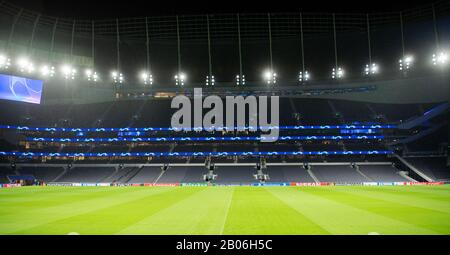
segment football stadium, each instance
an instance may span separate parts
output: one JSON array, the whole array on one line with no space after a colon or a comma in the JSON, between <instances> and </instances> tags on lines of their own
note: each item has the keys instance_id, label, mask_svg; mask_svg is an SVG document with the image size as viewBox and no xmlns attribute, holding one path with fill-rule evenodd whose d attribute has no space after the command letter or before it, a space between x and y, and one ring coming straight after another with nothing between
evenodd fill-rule
<instances>
[{"instance_id":1,"label":"football stadium","mask_svg":"<svg viewBox=\"0 0 450 255\"><path fill-rule=\"evenodd\" d=\"M450 109L450 2L438 1L388 12L311 12L227 13L136 16L92 19L52 15L27 8L11 1L0 1L0 235L450 235Z\"/></svg>"}]
</instances>

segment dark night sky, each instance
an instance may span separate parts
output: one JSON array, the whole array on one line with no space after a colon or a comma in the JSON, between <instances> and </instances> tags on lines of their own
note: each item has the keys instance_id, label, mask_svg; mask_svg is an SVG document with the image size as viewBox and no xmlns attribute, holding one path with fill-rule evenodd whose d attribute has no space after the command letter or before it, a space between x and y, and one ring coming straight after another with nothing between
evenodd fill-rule
<instances>
[{"instance_id":1,"label":"dark night sky","mask_svg":"<svg viewBox=\"0 0 450 255\"><path fill-rule=\"evenodd\" d=\"M273 12L292 12L300 10L307 12L343 12L347 13L354 12L383 12L398 11L424 5L428 6L433 1L420 0L400 1L370 0L350 1L346 0L332 1L298 1L279 0L275 1L225 0L194 0L184 1L166 0L162 1L150 0L145 1L129 0L123 1L113 0L108 1L92 0L88 1L84 0L13 0L14 3L25 8L35 10L48 15L57 16L84 18L93 18L100 19L104 18L144 16L156 15L226 13Z\"/></svg>"}]
</instances>

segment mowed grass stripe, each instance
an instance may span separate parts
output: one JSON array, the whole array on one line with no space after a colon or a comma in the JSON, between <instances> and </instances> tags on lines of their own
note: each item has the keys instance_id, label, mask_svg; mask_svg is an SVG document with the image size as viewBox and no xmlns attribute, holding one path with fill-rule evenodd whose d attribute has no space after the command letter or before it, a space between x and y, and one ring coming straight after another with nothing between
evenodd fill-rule
<instances>
[{"instance_id":1,"label":"mowed grass stripe","mask_svg":"<svg viewBox=\"0 0 450 255\"><path fill-rule=\"evenodd\" d=\"M299 188L295 187L285 188L286 187L276 188L267 188L267 190L294 209L301 213L332 234L358 234L367 235L368 233L375 232L381 234L401 234L405 233L412 234L437 234L436 232L400 221L380 215L329 199L314 195L314 191L320 187L303 187ZM305 192L305 190L312 190L311 193Z\"/></svg>"},{"instance_id":2,"label":"mowed grass stripe","mask_svg":"<svg viewBox=\"0 0 450 255\"><path fill-rule=\"evenodd\" d=\"M10 195L12 201L2 204L3 205L0 209L0 214L4 217L10 215L14 217L23 213L39 213L48 209L52 211L59 208L59 206L65 207L71 204L76 204L80 202L84 203L91 200L118 195L122 195L123 193L140 191L137 189L126 189L126 187L97 187L97 190L93 189L86 189L83 187L78 187L78 190L74 189L60 190L58 195L54 194L36 192L36 194L30 195L28 201L19 200L14 203L14 194ZM45 189L52 189L58 187L45 187Z\"/></svg>"},{"instance_id":3,"label":"mowed grass stripe","mask_svg":"<svg viewBox=\"0 0 450 255\"><path fill-rule=\"evenodd\" d=\"M201 191L201 189L184 189L183 187L175 188L166 188L168 192L163 192L154 194L151 192L152 188L147 187L148 196L130 201L124 199L121 203L107 207L55 221L18 232L22 234L42 233L47 234L66 234L72 232L76 232L80 234L114 234L165 208L169 207L173 204L190 196L197 192Z\"/></svg>"},{"instance_id":4,"label":"mowed grass stripe","mask_svg":"<svg viewBox=\"0 0 450 255\"><path fill-rule=\"evenodd\" d=\"M443 234L450 234L450 214L419 207L405 205L400 203L383 200L382 194L380 194L379 198L373 198L361 195L360 195L358 190L352 190L351 187L322 187L315 189L305 189L304 192L318 196L364 210L393 219L424 228Z\"/></svg>"},{"instance_id":5,"label":"mowed grass stripe","mask_svg":"<svg viewBox=\"0 0 450 255\"><path fill-rule=\"evenodd\" d=\"M385 192L385 190L379 187L372 189L361 189L358 187L355 189L348 190L344 189L340 191L347 192L357 192L359 195L377 199L380 199L391 202L398 203L409 206L418 207L445 213L450 213L450 197L434 196L430 197L430 194L426 194L418 192L408 192L408 190L400 190L397 192Z\"/></svg>"},{"instance_id":6,"label":"mowed grass stripe","mask_svg":"<svg viewBox=\"0 0 450 255\"><path fill-rule=\"evenodd\" d=\"M230 187L196 188L191 189L201 189L201 191L175 203L168 207L159 211L152 215L122 230L117 234L208 234L220 234L225 220L228 208L232 195L234 187ZM180 190L179 192L185 192Z\"/></svg>"},{"instance_id":7,"label":"mowed grass stripe","mask_svg":"<svg viewBox=\"0 0 450 255\"><path fill-rule=\"evenodd\" d=\"M43 187L27 186L27 187L0 189L0 203L14 202L21 201L25 201L39 199L42 197L47 198L45 197L53 195L56 196L65 196L65 192L69 191L73 191L79 193L88 193L92 191L97 190L102 191L96 187L61 187L51 186Z\"/></svg>"},{"instance_id":8,"label":"mowed grass stripe","mask_svg":"<svg viewBox=\"0 0 450 255\"><path fill-rule=\"evenodd\" d=\"M139 187L111 187L109 192L97 193L93 193L93 196L88 196L76 201L71 200L68 193L75 192L72 190L66 192L67 197L61 197L62 203L58 203L53 206L45 206L31 209L25 206L18 207L11 207L11 211L7 214L0 214L0 234L9 233L16 233L29 228L33 228L66 218L85 213L131 201L157 194L170 191L170 188L154 187L155 188ZM45 233L45 231L39 231L39 233ZM47 188L54 188L52 187L44 187Z\"/></svg>"},{"instance_id":9,"label":"mowed grass stripe","mask_svg":"<svg viewBox=\"0 0 450 255\"><path fill-rule=\"evenodd\" d=\"M47 207L56 206L70 202L74 202L83 201L87 199L94 199L100 197L114 195L114 193L120 193L125 191L124 187L78 187L75 189L67 187L62 188L60 187L46 187L46 189L55 189L58 191L52 192L41 192L37 190L27 195L20 194L17 198L16 194L9 194L7 201L1 199L5 195L0 195L0 203L5 206L0 208L0 213L6 213L12 209L20 209L20 207L26 207L28 210L36 208L41 209ZM30 187L21 187L24 189L28 189Z\"/></svg>"},{"instance_id":10,"label":"mowed grass stripe","mask_svg":"<svg viewBox=\"0 0 450 255\"><path fill-rule=\"evenodd\" d=\"M352 186L353 190L358 190L372 192L382 192L383 194L398 195L406 195L412 197L418 197L426 199L435 200L442 202L450 202L450 187L448 184L443 186L383 186Z\"/></svg>"},{"instance_id":11,"label":"mowed grass stripe","mask_svg":"<svg viewBox=\"0 0 450 255\"><path fill-rule=\"evenodd\" d=\"M300 213L288 206L270 193L265 188L259 187L236 187L233 194L233 198L227 218L226 224L224 228L224 234L328 234L327 231Z\"/></svg>"}]
</instances>

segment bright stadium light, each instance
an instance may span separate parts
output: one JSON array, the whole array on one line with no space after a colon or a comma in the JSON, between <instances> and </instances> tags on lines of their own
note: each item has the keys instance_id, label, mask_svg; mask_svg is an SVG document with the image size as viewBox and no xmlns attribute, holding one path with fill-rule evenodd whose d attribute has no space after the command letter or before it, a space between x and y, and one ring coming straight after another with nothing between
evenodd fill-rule
<instances>
[{"instance_id":1,"label":"bright stadium light","mask_svg":"<svg viewBox=\"0 0 450 255\"><path fill-rule=\"evenodd\" d=\"M87 69L85 72L85 74L87 78L88 82L89 81L97 82L99 78L99 76L96 71L90 70L92 69Z\"/></svg>"},{"instance_id":2,"label":"bright stadium light","mask_svg":"<svg viewBox=\"0 0 450 255\"><path fill-rule=\"evenodd\" d=\"M176 86L184 86L185 84L186 79L186 75L185 74L180 72L180 73L175 75L174 77L176 84Z\"/></svg>"},{"instance_id":3,"label":"bright stadium light","mask_svg":"<svg viewBox=\"0 0 450 255\"><path fill-rule=\"evenodd\" d=\"M265 80L267 84L275 84L277 80L277 73L272 70L266 70L263 75L264 79Z\"/></svg>"},{"instance_id":4,"label":"bright stadium light","mask_svg":"<svg viewBox=\"0 0 450 255\"><path fill-rule=\"evenodd\" d=\"M99 78L99 74L98 76L97 72L94 72L92 76L92 79L95 83Z\"/></svg>"},{"instance_id":5,"label":"bright stadium light","mask_svg":"<svg viewBox=\"0 0 450 255\"><path fill-rule=\"evenodd\" d=\"M9 58L5 55L0 55L0 69L8 69L10 65L10 58Z\"/></svg>"},{"instance_id":6,"label":"bright stadium light","mask_svg":"<svg viewBox=\"0 0 450 255\"><path fill-rule=\"evenodd\" d=\"M27 58L25 57L20 57L17 61L17 65L20 72L24 72L31 73L34 71L34 67L33 63Z\"/></svg>"},{"instance_id":7,"label":"bright stadium light","mask_svg":"<svg viewBox=\"0 0 450 255\"><path fill-rule=\"evenodd\" d=\"M246 81L245 79L245 75L236 75L236 85L239 86L241 85L244 86Z\"/></svg>"},{"instance_id":8,"label":"bright stadium light","mask_svg":"<svg viewBox=\"0 0 450 255\"><path fill-rule=\"evenodd\" d=\"M339 79L343 78L345 74L344 70L340 67L338 67L336 71L336 68L333 68L332 71L332 79Z\"/></svg>"},{"instance_id":9,"label":"bright stadium light","mask_svg":"<svg viewBox=\"0 0 450 255\"><path fill-rule=\"evenodd\" d=\"M414 61L414 57L411 55L407 55L400 59L399 62L399 70L401 71L405 71L410 69Z\"/></svg>"},{"instance_id":10,"label":"bright stadium light","mask_svg":"<svg viewBox=\"0 0 450 255\"><path fill-rule=\"evenodd\" d=\"M449 60L448 53L446 52L442 52L442 51L432 55L432 62L434 66L444 66L448 64Z\"/></svg>"},{"instance_id":11,"label":"bright stadium light","mask_svg":"<svg viewBox=\"0 0 450 255\"><path fill-rule=\"evenodd\" d=\"M305 70L304 72L301 71L299 72L298 81L301 83L308 81L310 79L310 75L308 71Z\"/></svg>"},{"instance_id":12,"label":"bright stadium light","mask_svg":"<svg viewBox=\"0 0 450 255\"><path fill-rule=\"evenodd\" d=\"M77 70L69 65L66 64L61 67L61 72L66 80L69 79L75 79L75 76L77 72Z\"/></svg>"},{"instance_id":13,"label":"bright stadium light","mask_svg":"<svg viewBox=\"0 0 450 255\"><path fill-rule=\"evenodd\" d=\"M150 72L143 71L142 73L141 71L140 77L143 83L146 85L148 84L151 85L153 84L153 78L152 74L148 73Z\"/></svg>"},{"instance_id":14,"label":"bright stadium light","mask_svg":"<svg viewBox=\"0 0 450 255\"><path fill-rule=\"evenodd\" d=\"M364 72L366 76L377 74L379 71L379 66L375 63L371 63L373 64L366 64L365 69L364 67Z\"/></svg>"},{"instance_id":15,"label":"bright stadium light","mask_svg":"<svg viewBox=\"0 0 450 255\"><path fill-rule=\"evenodd\" d=\"M46 65L42 65L39 71L40 71L41 76L46 77L53 77L55 73L55 69L54 66Z\"/></svg>"},{"instance_id":16,"label":"bright stadium light","mask_svg":"<svg viewBox=\"0 0 450 255\"><path fill-rule=\"evenodd\" d=\"M206 77L206 86L214 86L215 84L215 79L214 75L211 75L211 77L207 76Z\"/></svg>"},{"instance_id":17,"label":"bright stadium light","mask_svg":"<svg viewBox=\"0 0 450 255\"><path fill-rule=\"evenodd\" d=\"M118 83L122 84L124 80L123 74L117 71L114 71L111 73L113 80L114 83Z\"/></svg>"}]
</instances>

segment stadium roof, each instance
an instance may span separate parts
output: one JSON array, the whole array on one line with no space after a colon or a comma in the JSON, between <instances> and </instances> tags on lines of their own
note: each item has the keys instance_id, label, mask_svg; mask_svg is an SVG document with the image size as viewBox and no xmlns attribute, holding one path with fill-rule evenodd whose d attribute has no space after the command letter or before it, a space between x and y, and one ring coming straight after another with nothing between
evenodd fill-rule
<instances>
[{"instance_id":1,"label":"stadium roof","mask_svg":"<svg viewBox=\"0 0 450 255\"><path fill-rule=\"evenodd\" d=\"M92 1L80 0L69 0L65 1L51 0L36 0L32 1L22 0L15 0L14 4L20 7L47 15L51 16L84 19L96 19L113 18L172 15L208 14L247 13L264 12L293 12L300 11L304 12L368 13L374 13L406 11L410 9L419 8L431 5L430 1L423 0L403 1L377 1L373 3L368 3L364 1L357 2L348 0L346 1L302 1L301 3L289 1L277 1L276 4L258 4L252 1L245 2L236 0L229 0L223 5L205 0L185 1L187 2L171 0L154 3L150 3L146 1L130 0L132 1L97 1L94 5ZM443 1L440 0L431 2L438 4Z\"/></svg>"}]
</instances>

